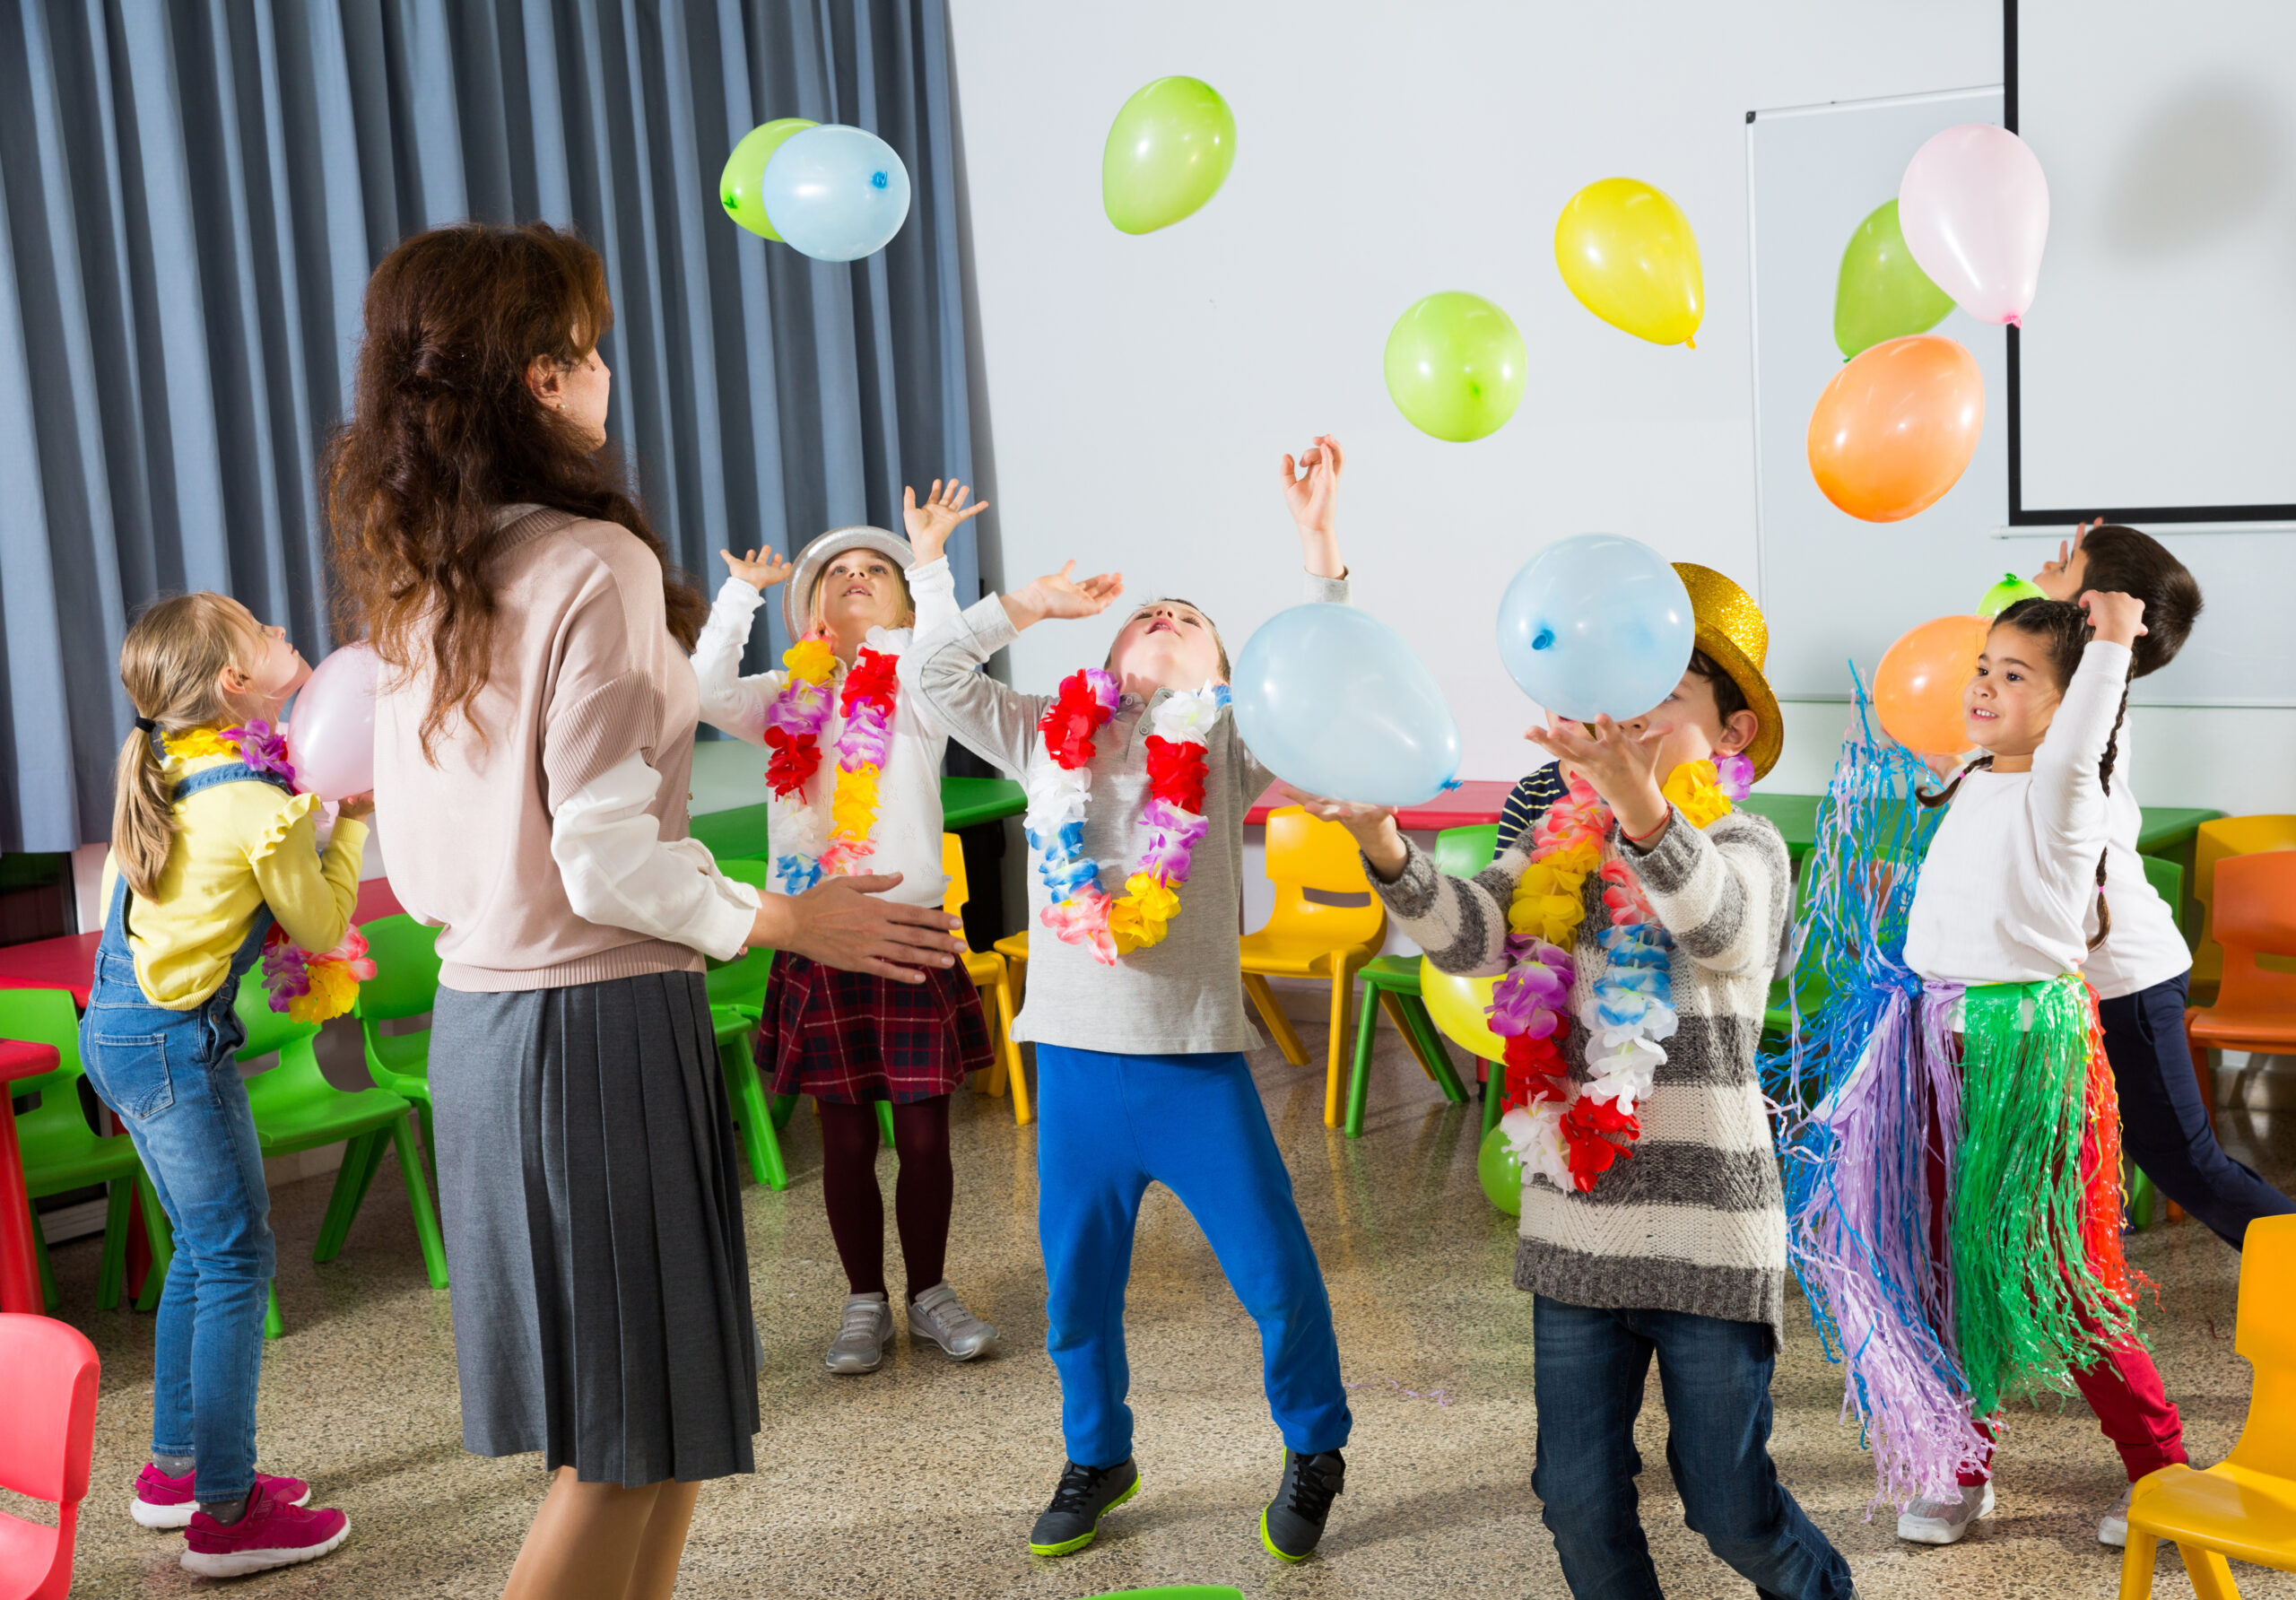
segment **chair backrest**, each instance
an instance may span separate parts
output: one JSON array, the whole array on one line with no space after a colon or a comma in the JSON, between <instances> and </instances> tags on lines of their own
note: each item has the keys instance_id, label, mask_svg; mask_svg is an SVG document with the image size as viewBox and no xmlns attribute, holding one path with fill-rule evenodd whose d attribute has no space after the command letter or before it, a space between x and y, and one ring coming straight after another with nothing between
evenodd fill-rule
<instances>
[{"instance_id":1,"label":"chair backrest","mask_svg":"<svg viewBox=\"0 0 2296 1600\"><path fill-rule=\"evenodd\" d=\"M2184 923L2183 896L2184 871L2180 864L2163 857L2146 856L2141 857L2146 880L2167 905L2181 932Z\"/></svg>"},{"instance_id":2,"label":"chair backrest","mask_svg":"<svg viewBox=\"0 0 2296 1600\"><path fill-rule=\"evenodd\" d=\"M247 1036L235 1058L241 1063L255 1061L300 1041L313 1039L320 1032L320 1023L297 1022L285 1013L273 1009L259 971L251 971L241 980L234 1008Z\"/></svg>"},{"instance_id":3,"label":"chair backrest","mask_svg":"<svg viewBox=\"0 0 2296 1600\"><path fill-rule=\"evenodd\" d=\"M2218 1004L2280 1010L2296 1026L2296 971L2269 969L2259 964L2258 956L2296 957L2296 849L2227 857L2217 867L2213 921L2224 952Z\"/></svg>"},{"instance_id":4,"label":"chair backrest","mask_svg":"<svg viewBox=\"0 0 2296 1600\"><path fill-rule=\"evenodd\" d=\"M946 883L944 909L948 915L958 915L970 900L969 884L960 834L944 830L942 836L942 863Z\"/></svg>"},{"instance_id":5,"label":"chair backrest","mask_svg":"<svg viewBox=\"0 0 2296 1600\"><path fill-rule=\"evenodd\" d=\"M28 1497L65 1506L75 1505L87 1494L100 1372L99 1356L89 1340L71 1325L35 1314L0 1313L0 1486Z\"/></svg>"},{"instance_id":6,"label":"chair backrest","mask_svg":"<svg viewBox=\"0 0 2296 1600\"><path fill-rule=\"evenodd\" d=\"M1277 891L1274 911L1265 931L1311 937L1336 947L1378 942L1385 935L1385 905L1372 893L1353 837L1340 824L1311 817L1300 806L1287 806L1270 813L1265 825L1265 869ZM1309 900L1309 891L1329 894L1361 894L1368 903L1358 906L1334 906Z\"/></svg>"},{"instance_id":7,"label":"chair backrest","mask_svg":"<svg viewBox=\"0 0 2296 1600\"><path fill-rule=\"evenodd\" d=\"M1471 877L1490 867L1497 855L1498 823L1454 827L1441 830L1437 836L1436 863L1438 869L1448 876Z\"/></svg>"},{"instance_id":8,"label":"chair backrest","mask_svg":"<svg viewBox=\"0 0 2296 1600\"><path fill-rule=\"evenodd\" d=\"M13 1098L40 1094L45 1103L51 1091L70 1088L83 1074L78 1045L79 1016L71 994L61 989L0 989L0 1037L52 1046L57 1050L59 1065L55 1071L35 1077L17 1080L6 1086L5 1093Z\"/></svg>"},{"instance_id":9,"label":"chair backrest","mask_svg":"<svg viewBox=\"0 0 2296 1600\"><path fill-rule=\"evenodd\" d=\"M770 861L762 857L737 857L718 860L717 864L720 874L726 878L762 891L770 888Z\"/></svg>"},{"instance_id":10,"label":"chair backrest","mask_svg":"<svg viewBox=\"0 0 2296 1600\"><path fill-rule=\"evenodd\" d=\"M2196 955L2196 982L2213 976L2222 954L2212 926L2216 894L2214 881L2216 866L2228 857L2296 848L2296 814L2261 814L2250 816L2216 819L2199 824L2196 839L2193 894L2202 909L2201 931Z\"/></svg>"},{"instance_id":11,"label":"chair backrest","mask_svg":"<svg viewBox=\"0 0 2296 1600\"><path fill-rule=\"evenodd\" d=\"M2252 1365L2251 1399L2241 1435L2227 1459L2231 1463L2285 1477L2296 1478L2296 1215L2258 1217L2248 1225L2241 1257L2236 1328L2236 1351Z\"/></svg>"},{"instance_id":12,"label":"chair backrest","mask_svg":"<svg viewBox=\"0 0 2296 1600\"><path fill-rule=\"evenodd\" d=\"M442 964L436 952L437 931L404 915L392 915L361 926L369 944L369 953L377 967L376 977L361 982L354 1013L364 1024L421 1015L433 1009Z\"/></svg>"}]
</instances>

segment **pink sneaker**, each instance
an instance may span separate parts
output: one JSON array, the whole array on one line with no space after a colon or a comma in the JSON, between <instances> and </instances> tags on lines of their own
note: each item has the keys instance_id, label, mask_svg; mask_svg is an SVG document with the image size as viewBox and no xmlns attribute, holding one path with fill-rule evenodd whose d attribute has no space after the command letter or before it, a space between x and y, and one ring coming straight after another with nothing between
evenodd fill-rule
<instances>
[{"instance_id":1,"label":"pink sneaker","mask_svg":"<svg viewBox=\"0 0 2296 1600\"><path fill-rule=\"evenodd\" d=\"M135 1497L130 1507L131 1517L141 1526L155 1530L187 1527L196 1507L194 1474L172 1478L148 1462L135 1480ZM281 1504L300 1508L309 1504L310 1485L297 1478L275 1476L258 1472L254 1475L271 1499Z\"/></svg>"},{"instance_id":2,"label":"pink sneaker","mask_svg":"<svg viewBox=\"0 0 2296 1600\"><path fill-rule=\"evenodd\" d=\"M272 1499L265 1482L259 1481L250 1496L245 1515L236 1523L223 1526L204 1512L196 1512L189 1522L182 1566L197 1576L228 1578L311 1561L333 1552L348 1535L348 1519L335 1509L305 1509Z\"/></svg>"}]
</instances>

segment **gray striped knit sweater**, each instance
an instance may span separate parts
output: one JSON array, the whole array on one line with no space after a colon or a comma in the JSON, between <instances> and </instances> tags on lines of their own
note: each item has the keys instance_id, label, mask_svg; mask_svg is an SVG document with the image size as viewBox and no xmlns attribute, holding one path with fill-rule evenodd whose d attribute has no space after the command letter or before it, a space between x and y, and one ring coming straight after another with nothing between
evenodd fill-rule
<instances>
[{"instance_id":1,"label":"gray striped knit sweater","mask_svg":"<svg viewBox=\"0 0 2296 1600\"><path fill-rule=\"evenodd\" d=\"M1647 849L1613 840L1635 870L1660 921L1674 937L1671 994L1680 1022L1640 1114L1642 1133L1631 1154L1601 1177L1591 1193L1563 1193L1535 1178L1523 1191L1516 1286L1577 1307L1664 1309L1768 1325L1776 1341L1783 1338L1786 1228L1782 1193L1754 1062L1763 1009L1787 927L1791 872L1782 837L1768 819L1739 810L1699 831L1674 812L1666 830ZM1443 876L1416 846L1393 883L1370 877L1395 917L1443 971L1487 974L1502 970L1507 908L1531 853L1526 837L1472 881ZM1588 913L1578 942L1569 1046L1573 1081L1585 1083L1584 1030L1576 1020L1605 960L1594 936L1604 924L1598 878L1587 879Z\"/></svg>"}]
</instances>

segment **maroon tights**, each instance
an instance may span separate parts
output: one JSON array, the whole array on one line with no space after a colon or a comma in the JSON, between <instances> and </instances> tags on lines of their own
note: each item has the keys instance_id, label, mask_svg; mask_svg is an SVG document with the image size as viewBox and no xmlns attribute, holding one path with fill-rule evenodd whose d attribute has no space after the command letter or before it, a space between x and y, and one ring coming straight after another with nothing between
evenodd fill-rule
<instances>
[{"instance_id":1,"label":"maroon tights","mask_svg":"<svg viewBox=\"0 0 2296 1600\"><path fill-rule=\"evenodd\" d=\"M823 1188L830 1227L853 1294L887 1293L884 1274L883 1205L874 1170L879 1132L874 1104L844 1104L818 1101L823 1152ZM899 1164L894 1207L910 1300L942 1280L952 1205L953 1175L949 1140L949 1096L891 1106Z\"/></svg>"}]
</instances>

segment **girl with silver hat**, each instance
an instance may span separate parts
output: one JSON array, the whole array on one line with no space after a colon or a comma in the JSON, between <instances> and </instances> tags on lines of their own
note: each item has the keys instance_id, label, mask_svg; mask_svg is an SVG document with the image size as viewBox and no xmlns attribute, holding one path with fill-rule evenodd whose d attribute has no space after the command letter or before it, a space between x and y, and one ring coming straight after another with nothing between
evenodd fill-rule
<instances>
[{"instance_id":1,"label":"girl with silver hat","mask_svg":"<svg viewBox=\"0 0 2296 1600\"><path fill-rule=\"evenodd\" d=\"M767 751L774 880L785 893L802 893L826 874L900 874L887 899L937 908L944 897L940 781L947 733L901 682L897 664L916 631L957 616L952 577L942 552L950 535L987 504L965 505L970 491L954 480L935 483L922 504L908 491L903 517L913 544L879 528L855 526L822 534L790 563L770 550L721 553L730 571L694 649L703 720ZM909 1331L961 1361L988 1351L997 1332L966 1309L943 1275L953 1190L948 1126L949 1096L970 1071L992 1065L991 1035L964 968L928 969L918 983L882 972L835 970L784 951L776 956L764 1004L759 1056L777 1094L812 1094L821 1111L824 1201L850 1291L826 1365L848 1376L877 1370L895 1328L884 1274L883 1206L875 1175L876 1100L890 1101L900 1167L895 1211L907 1276ZM765 589L779 586L792 646L778 671L744 677L739 663Z\"/></svg>"}]
</instances>

